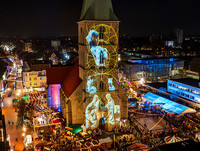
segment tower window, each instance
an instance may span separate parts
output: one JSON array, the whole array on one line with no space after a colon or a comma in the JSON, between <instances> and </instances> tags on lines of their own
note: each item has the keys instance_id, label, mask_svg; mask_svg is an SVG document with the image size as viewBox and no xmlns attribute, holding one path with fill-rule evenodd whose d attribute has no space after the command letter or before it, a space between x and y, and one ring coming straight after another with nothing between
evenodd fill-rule
<instances>
[{"instance_id":1,"label":"tower window","mask_svg":"<svg viewBox=\"0 0 200 151\"><path fill-rule=\"evenodd\" d=\"M105 27L101 26L99 30L99 39L103 39L104 34L105 30Z\"/></svg>"},{"instance_id":2,"label":"tower window","mask_svg":"<svg viewBox=\"0 0 200 151\"><path fill-rule=\"evenodd\" d=\"M100 90L103 90L104 85L102 80L101 82L100 80Z\"/></svg>"}]
</instances>

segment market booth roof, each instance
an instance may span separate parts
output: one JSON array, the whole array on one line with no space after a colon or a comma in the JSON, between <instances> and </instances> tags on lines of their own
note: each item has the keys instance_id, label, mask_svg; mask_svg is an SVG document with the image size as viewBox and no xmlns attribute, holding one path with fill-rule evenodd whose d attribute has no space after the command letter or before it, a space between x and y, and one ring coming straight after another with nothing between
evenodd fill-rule
<instances>
[{"instance_id":1,"label":"market booth roof","mask_svg":"<svg viewBox=\"0 0 200 151\"><path fill-rule=\"evenodd\" d=\"M27 101L29 100L29 96L24 96L21 98Z\"/></svg>"},{"instance_id":2,"label":"market booth roof","mask_svg":"<svg viewBox=\"0 0 200 151\"><path fill-rule=\"evenodd\" d=\"M170 113L175 113L180 115L181 114L190 113L194 113L197 111L193 109L180 104L172 101L163 97L160 96L152 93L150 92L149 92L142 97L153 104L158 105L159 105L166 111Z\"/></svg>"},{"instance_id":3,"label":"market booth roof","mask_svg":"<svg viewBox=\"0 0 200 151\"><path fill-rule=\"evenodd\" d=\"M17 99L13 99L12 102L14 103L15 102L19 102L19 100Z\"/></svg>"}]
</instances>

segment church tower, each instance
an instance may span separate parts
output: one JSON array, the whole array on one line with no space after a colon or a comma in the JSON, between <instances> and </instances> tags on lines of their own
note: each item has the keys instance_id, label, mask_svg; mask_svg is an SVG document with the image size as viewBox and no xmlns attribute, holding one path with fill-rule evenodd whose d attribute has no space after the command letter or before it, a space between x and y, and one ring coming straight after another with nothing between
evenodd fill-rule
<instances>
[{"instance_id":1,"label":"church tower","mask_svg":"<svg viewBox=\"0 0 200 151\"><path fill-rule=\"evenodd\" d=\"M112 131L114 127L120 124L121 119L127 119L128 115L127 102L127 97L118 85L118 79L117 75L118 71L118 49L119 27L119 21L115 14L114 14L111 0L84 0L80 20L78 23L78 32L79 54L79 76L82 80L82 90L84 94L84 117L86 128L93 129L98 127L104 129L108 131Z\"/></svg>"}]
</instances>

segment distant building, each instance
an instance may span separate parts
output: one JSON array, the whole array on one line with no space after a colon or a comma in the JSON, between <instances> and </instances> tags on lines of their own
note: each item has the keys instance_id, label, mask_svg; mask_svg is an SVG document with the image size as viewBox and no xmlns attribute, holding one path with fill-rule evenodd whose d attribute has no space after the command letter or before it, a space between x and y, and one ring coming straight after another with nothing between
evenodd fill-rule
<instances>
[{"instance_id":1,"label":"distant building","mask_svg":"<svg viewBox=\"0 0 200 151\"><path fill-rule=\"evenodd\" d=\"M33 52L32 45L32 43L30 42L25 42L24 45L24 51L27 52Z\"/></svg>"},{"instance_id":2,"label":"distant building","mask_svg":"<svg viewBox=\"0 0 200 151\"><path fill-rule=\"evenodd\" d=\"M24 87L28 88L26 89L32 88L36 90L41 90L45 91L46 83L46 71L44 70L40 71L35 71L23 72L23 79Z\"/></svg>"},{"instance_id":3,"label":"distant building","mask_svg":"<svg viewBox=\"0 0 200 151\"><path fill-rule=\"evenodd\" d=\"M155 40L163 40L163 35L161 34L151 34L149 38L150 42L151 42Z\"/></svg>"},{"instance_id":4,"label":"distant building","mask_svg":"<svg viewBox=\"0 0 200 151\"><path fill-rule=\"evenodd\" d=\"M47 81L46 76L46 70L49 66L49 64L35 64L30 66L30 70L28 71L24 71L23 74L23 82L25 89L32 89L40 91L45 91L46 89L46 85Z\"/></svg>"},{"instance_id":5,"label":"distant building","mask_svg":"<svg viewBox=\"0 0 200 151\"><path fill-rule=\"evenodd\" d=\"M196 103L200 104L200 81L195 79L185 78L181 79L169 80L167 82L167 91L171 93L182 97L190 100L195 102Z\"/></svg>"},{"instance_id":6,"label":"distant building","mask_svg":"<svg viewBox=\"0 0 200 151\"><path fill-rule=\"evenodd\" d=\"M50 59L52 61L52 65L57 65L59 63L60 59L60 54L57 52L58 53L54 52L53 52L49 58L49 61Z\"/></svg>"},{"instance_id":7,"label":"distant building","mask_svg":"<svg viewBox=\"0 0 200 151\"><path fill-rule=\"evenodd\" d=\"M172 40L167 40L169 41L165 41L165 45L168 47L172 47L173 49L174 45L174 41Z\"/></svg>"},{"instance_id":8,"label":"distant building","mask_svg":"<svg viewBox=\"0 0 200 151\"><path fill-rule=\"evenodd\" d=\"M58 49L61 45L61 41L59 40L51 40L51 48L52 46L55 50L59 50Z\"/></svg>"},{"instance_id":9,"label":"distant building","mask_svg":"<svg viewBox=\"0 0 200 151\"><path fill-rule=\"evenodd\" d=\"M176 35L177 45L178 45L182 44L183 40L183 29L177 28L176 31Z\"/></svg>"},{"instance_id":10,"label":"distant building","mask_svg":"<svg viewBox=\"0 0 200 151\"><path fill-rule=\"evenodd\" d=\"M129 60L124 63L124 74L126 75L126 79L129 80L133 81L135 80L139 80L142 78L143 78L148 81L152 81L165 80L169 79L169 78L174 76L177 74L179 74L179 70L183 69L184 67L184 61L179 59L171 58L153 58L151 59L147 59Z\"/></svg>"},{"instance_id":11,"label":"distant building","mask_svg":"<svg viewBox=\"0 0 200 151\"><path fill-rule=\"evenodd\" d=\"M184 73L185 73L187 78L192 78L198 80L199 80L200 76L199 78L199 74L200 73L189 70L185 70Z\"/></svg>"}]
</instances>

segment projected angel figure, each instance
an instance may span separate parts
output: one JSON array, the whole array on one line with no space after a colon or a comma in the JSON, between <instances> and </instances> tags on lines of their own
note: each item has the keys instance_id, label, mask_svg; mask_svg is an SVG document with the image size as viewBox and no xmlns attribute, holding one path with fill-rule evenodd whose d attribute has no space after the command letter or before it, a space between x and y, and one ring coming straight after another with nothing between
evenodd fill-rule
<instances>
[{"instance_id":1,"label":"projected angel figure","mask_svg":"<svg viewBox=\"0 0 200 151\"><path fill-rule=\"evenodd\" d=\"M108 113L107 114L107 122L113 125L115 124L114 115L114 102L110 94L108 94L107 93L106 98L108 102L105 107L106 107Z\"/></svg>"},{"instance_id":2,"label":"projected angel figure","mask_svg":"<svg viewBox=\"0 0 200 151\"><path fill-rule=\"evenodd\" d=\"M87 82L86 91L90 93L96 93L97 90L95 86L92 86L93 82L93 79L92 81L91 76L89 76L87 80Z\"/></svg>"},{"instance_id":3,"label":"projected angel figure","mask_svg":"<svg viewBox=\"0 0 200 151\"><path fill-rule=\"evenodd\" d=\"M91 103L90 102L86 109L85 115L86 117L86 128L90 128L93 129L97 127L97 119L98 121L97 113L99 108L100 100L98 96L96 95L95 94Z\"/></svg>"},{"instance_id":4,"label":"projected angel figure","mask_svg":"<svg viewBox=\"0 0 200 151\"><path fill-rule=\"evenodd\" d=\"M105 62L107 59L107 49L105 48L100 47L102 46L98 46L99 42L99 34L98 32L94 30L90 30L90 31L87 37L86 38L87 42L88 40L89 47L93 56L95 60L96 65L99 66L105 66Z\"/></svg>"},{"instance_id":5,"label":"projected angel figure","mask_svg":"<svg viewBox=\"0 0 200 151\"><path fill-rule=\"evenodd\" d=\"M112 79L114 78L108 78L109 91L115 91L115 85L114 87L113 82Z\"/></svg>"}]
</instances>

